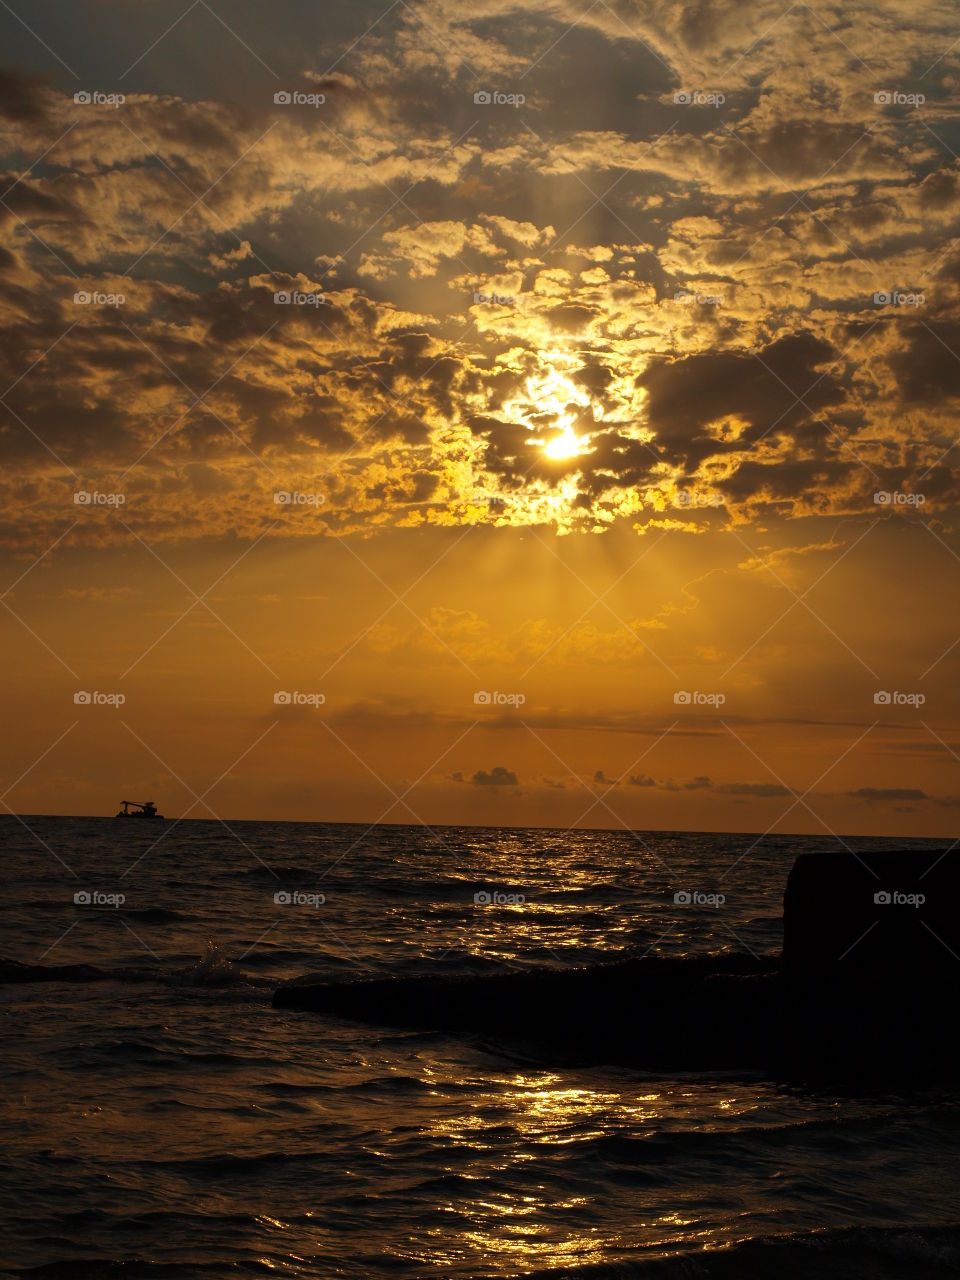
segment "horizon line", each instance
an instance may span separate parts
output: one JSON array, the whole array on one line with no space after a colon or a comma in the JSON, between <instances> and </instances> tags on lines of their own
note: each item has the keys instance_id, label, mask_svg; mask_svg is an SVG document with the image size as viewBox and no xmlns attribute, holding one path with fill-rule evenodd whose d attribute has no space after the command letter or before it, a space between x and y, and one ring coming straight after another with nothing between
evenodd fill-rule
<instances>
[{"instance_id":1,"label":"horizon line","mask_svg":"<svg viewBox=\"0 0 960 1280\"><path fill-rule=\"evenodd\" d=\"M453 830L577 832L631 835L728 836L751 838L761 841L779 838L822 840L841 844L848 839L904 840L913 843L924 841L960 841L960 837L945 835L905 835L849 832L813 834L801 831L765 831L609 826L555 826L516 824L491 824L472 822L438 822L432 823L353 820L270 818L222 818L218 816L201 818L184 816L180 817L148 819L147 823L153 822L226 824L254 823L276 825L366 827L371 830L382 827L405 828L430 832L434 829ZM0 815L0 819L58 819L76 821L117 821L117 814L18 813L11 810Z\"/></svg>"}]
</instances>

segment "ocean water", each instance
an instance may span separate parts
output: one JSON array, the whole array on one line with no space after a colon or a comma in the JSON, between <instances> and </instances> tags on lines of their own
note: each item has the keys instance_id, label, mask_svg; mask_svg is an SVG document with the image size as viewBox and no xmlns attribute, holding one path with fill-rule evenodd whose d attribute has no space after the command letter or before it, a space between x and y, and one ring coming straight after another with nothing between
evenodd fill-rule
<instances>
[{"instance_id":1,"label":"ocean water","mask_svg":"<svg viewBox=\"0 0 960 1280\"><path fill-rule=\"evenodd\" d=\"M2 1274L54 1277L507 1277L945 1276L960 1275L960 1090L829 1093L744 1074L665 1076L617 1067L565 1068L497 1043L495 1006L488 1034L463 1036L362 1025L271 1008L275 985L309 973L326 980L447 973L497 974L519 966L569 967L644 953L676 956L739 952L775 958L781 946L782 888L797 853L837 846L825 838L298 824L134 821L7 817L0 819L2 955L40 977L48 966L92 966L48 981L2 984ZM884 841L849 840L854 848L880 848Z\"/></svg>"}]
</instances>

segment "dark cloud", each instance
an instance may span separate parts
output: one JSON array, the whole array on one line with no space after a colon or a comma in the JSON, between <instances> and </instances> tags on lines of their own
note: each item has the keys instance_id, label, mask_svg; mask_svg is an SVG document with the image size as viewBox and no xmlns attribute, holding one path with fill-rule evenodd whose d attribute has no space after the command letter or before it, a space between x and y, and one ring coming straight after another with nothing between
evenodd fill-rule
<instances>
[{"instance_id":1,"label":"dark cloud","mask_svg":"<svg viewBox=\"0 0 960 1280\"><path fill-rule=\"evenodd\" d=\"M488 771L480 770L474 773L470 781L474 786L516 786L518 782L517 775L503 766L498 765Z\"/></svg>"},{"instance_id":2,"label":"dark cloud","mask_svg":"<svg viewBox=\"0 0 960 1280\"><path fill-rule=\"evenodd\" d=\"M829 343L808 332L778 340L754 353L732 351L656 360L637 379L649 396L649 420L656 433L656 444L669 458L693 472L707 458L750 445L762 435L773 441L800 429L811 415L841 401L842 391L829 372L819 373L835 353ZM725 437L709 433L706 427L732 417L746 424L743 434Z\"/></svg>"},{"instance_id":3,"label":"dark cloud","mask_svg":"<svg viewBox=\"0 0 960 1280\"><path fill-rule=\"evenodd\" d=\"M790 789L779 784L759 783L726 783L718 785L715 789L718 793L739 796L750 796L762 798L785 797L791 795Z\"/></svg>"},{"instance_id":4,"label":"dark cloud","mask_svg":"<svg viewBox=\"0 0 960 1280\"><path fill-rule=\"evenodd\" d=\"M960 320L944 321L931 317L930 323L910 325L904 335L902 349L890 356L890 365L895 375L900 396L907 403L938 406L945 400L954 400L960 395Z\"/></svg>"},{"instance_id":5,"label":"dark cloud","mask_svg":"<svg viewBox=\"0 0 960 1280\"><path fill-rule=\"evenodd\" d=\"M924 801L931 798L927 793L920 789L908 788L881 788L865 787L845 793L851 798L871 802L906 801Z\"/></svg>"},{"instance_id":6,"label":"dark cloud","mask_svg":"<svg viewBox=\"0 0 960 1280\"><path fill-rule=\"evenodd\" d=\"M49 91L45 80L37 76L27 75L12 69L0 67L0 117L19 122L39 122L45 118Z\"/></svg>"},{"instance_id":7,"label":"dark cloud","mask_svg":"<svg viewBox=\"0 0 960 1280\"><path fill-rule=\"evenodd\" d=\"M648 788L658 788L669 792L688 791L711 791L716 794L745 797L770 798L788 796L792 794L787 787L777 784L737 782L714 783L708 775L699 775L679 783L671 779L660 783L651 776L641 774L629 778L630 785Z\"/></svg>"},{"instance_id":8,"label":"dark cloud","mask_svg":"<svg viewBox=\"0 0 960 1280\"><path fill-rule=\"evenodd\" d=\"M210 465L237 499L218 519L258 528L266 468L295 475L335 472L341 501L328 507L330 527L360 530L391 523L490 521L599 530L625 519L643 528L669 506L675 527L700 528L704 513L675 510L676 487L706 487L728 499L716 522L861 511L874 487L920 488L943 509L957 501L960 485L943 454L954 434L948 410L960 388L960 255L942 252L958 233L956 160L936 144L918 113L877 107L875 75L802 6L783 15L772 1L746 13L731 5L634 6L626 25L606 4L581 12L572 0L524 11L431 0L428 26L417 9L400 5L354 47L351 20L334 10L322 22L305 5L295 49L265 13L247 32L289 86L325 93L323 113L274 105L275 86L235 40L223 65L205 54L214 35L197 10L132 73L123 112L73 105L72 96L18 70L0 70L0 152L5 188L58 138L0 208L0 384L10 386L39 358L38 370L11 393L0 449L17 482L37 482L52 463L44 442L73 467L108 468L136 460L148 446L154 494L197 488L185 465ZM892 85L914 74L910 49L948 35L949 23L896 6L877 20L852 12L844 38L874 50ZM132 297L124 316L90 315L68 336L75 270L91 288L113 275ZM524 87L527 114L476 106L465 58L501 89ZM953 54L924 81L931 121L951 109ZM924 310L877 311L871 295L896 283L927 290ZM725 101L717 108L675 104L674 90L708 88L723 65ZM189 535L203 531L201 514L165 509L157 524ZM275 307L278 288L323 292L319 308ZM481 309L471 303L478 284L516 296L516 306ZM563 428L587 442L581 452L551 458L544 447ZM674 301L679 287L723 297L721 306ZM351 60L327 73L339 39ZM79 2L96 32L104 10ZM204 56L181 57L187 38Z\"/></svg>"}]
</instances>

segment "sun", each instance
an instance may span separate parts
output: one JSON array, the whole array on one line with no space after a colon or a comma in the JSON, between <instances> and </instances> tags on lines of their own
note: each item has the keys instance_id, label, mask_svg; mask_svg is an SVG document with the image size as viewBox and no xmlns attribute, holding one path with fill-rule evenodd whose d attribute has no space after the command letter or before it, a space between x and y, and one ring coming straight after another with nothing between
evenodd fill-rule
<instances>
[{"instance_id":1,"label":"sun","mask_svg":"<svg viewBox=\"0 0 960 1280\"><path fill-rule=\"evenodd\" d=\"M544 456L554 460L562 460L578 456L581 450L582 444L581 440L575 433L572 427L567 425L561 434L550 440L543 448Z\"/></svg>"},{"instance_id":2,"label":"sun","mask_svg":"<svg viewBox=\"0 0 960 1280\"><path fill-rule=\"evenodd\" d=\"M533 433L527 442L542 450L543 456L555 462L578 457L588 450L586 438L578 435L573 426L583 413L591 408L591 399L587 391L572 378L566 365L572 367L572 360L554 352L551 358L544 360L541 368L525 380L525 392L504 406L515 420L526 423ZM547 420L553 432L547 439L544 434Z\"/></svg>"}]
</instances>

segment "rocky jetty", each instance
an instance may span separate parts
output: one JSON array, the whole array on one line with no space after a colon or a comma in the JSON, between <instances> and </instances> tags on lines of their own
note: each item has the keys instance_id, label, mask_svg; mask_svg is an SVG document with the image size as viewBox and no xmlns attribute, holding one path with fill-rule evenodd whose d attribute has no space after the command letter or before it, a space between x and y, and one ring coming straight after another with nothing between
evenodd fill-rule
<instances>
[{"instance_id":1,"label":"rocky jetty","mask_svg":"<svg viewBox=\"0 0 960 1280\"><path fill-rule=\"evenodd\" d=\"M493 976L441 976L319 983L306 978L279 987L273 1007L385 1025L471 1034L567 1062L615 1062L657 1070L759 1070L782 1076L906 1082L954 1075L952 1013L960 972L960 850L802 854L790 872L784 897L783 957L717 956L670 959L646 957L566 970L533 970Z\"/></svg>"}]
</instances>

